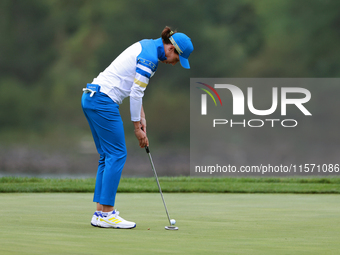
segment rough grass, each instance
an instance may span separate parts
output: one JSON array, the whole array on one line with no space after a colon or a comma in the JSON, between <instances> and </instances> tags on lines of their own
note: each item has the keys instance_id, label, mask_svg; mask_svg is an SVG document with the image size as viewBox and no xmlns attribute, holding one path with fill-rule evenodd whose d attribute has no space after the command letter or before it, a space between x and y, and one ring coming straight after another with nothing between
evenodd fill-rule
<instances>
[{"instance_id":1,"label":"rough grass","mask_svg":"<svg viewBox=\"0 0 340 255\"><path fill-rule=\"evenodd\" d=\"M315 193L322 194L336 194L340 193L340 178L320 178L316 177L312 178L206 178L184 177L161 177L159 179L163 192L179 192L183 193L190 192L213 193L292 193L311 194ZM51 178L3 177L0 180L0 192L4 193L23 192L94 192L95 178L63 179ZM154 178L122 178L117 192L159 192Z\"/></svg>"}]
</instances>

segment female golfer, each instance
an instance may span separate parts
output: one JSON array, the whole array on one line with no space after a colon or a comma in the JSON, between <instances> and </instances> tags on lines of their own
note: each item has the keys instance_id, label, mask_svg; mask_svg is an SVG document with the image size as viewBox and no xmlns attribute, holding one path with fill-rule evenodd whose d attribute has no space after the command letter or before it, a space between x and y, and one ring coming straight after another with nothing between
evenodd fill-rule
<instances>
[{"instance_id":1,"label":"female golfer","mask_svg":"<svg viewBox=\"0 0 340 255\"><path fill-rule=\"evenodd\" d=\"M97 150L100 156L96 180L93 202L97 203L97 209L92 218L90 225L107 228L134 228L136 223L128 221L119 216L119 212L114 210L115 200L117 190L127 155L123 125L119 111L119 106L125 97L130 97L130 106L131 120L134 126L134 131L141 148L148 146L148 139L146 133L146 123L145 114L142 105L142 99L146 88L150 79L156 71L159 61L163 63L175 65L179 61L184 68L190 69L188 58L193 50L193 46L190 38L182 33L172 32L169 27L165 27L161 34L161 38L155 39L148 39L142 40L130 46L124 51L102 72L95 78L91 84L87 84L82 97L82 107L89 124Z\"/></svg>"}]
</instances>

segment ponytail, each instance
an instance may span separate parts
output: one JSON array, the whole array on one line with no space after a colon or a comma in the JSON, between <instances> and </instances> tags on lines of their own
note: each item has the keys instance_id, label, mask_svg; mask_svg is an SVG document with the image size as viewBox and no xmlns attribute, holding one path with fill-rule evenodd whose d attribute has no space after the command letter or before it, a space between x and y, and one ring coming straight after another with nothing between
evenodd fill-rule
<instances>
[{"instance_id":1,"label":"ponytail","mask_svg":"<svg viewBox=\"0 0 340 255\"><path fill-rule=\"evenodd\" d=\"M176 33L178 31L175 31L173 32L170 27L166 26L163 30L161 34L162 39L165 45L166 44L171 44L171 41L169 39L172 35Z\"/></svg>"}]
</instances>

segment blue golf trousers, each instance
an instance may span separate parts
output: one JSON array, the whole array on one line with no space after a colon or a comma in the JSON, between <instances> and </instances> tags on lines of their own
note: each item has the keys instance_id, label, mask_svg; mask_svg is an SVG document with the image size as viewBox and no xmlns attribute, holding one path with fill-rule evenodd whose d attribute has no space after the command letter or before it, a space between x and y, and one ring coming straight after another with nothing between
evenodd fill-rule
<instances>
[{"instance_id":1,"label":"blue golf trousers","mask_svg":"<svg viewBox=\"0 0 340 255\"><path fill-rule=\"evenodd\" d=\"M89 124L97 150L100 156L96 179L96 182L93 202L97 202L103 205L115 206L115 199L121 175L126 159L127 154L123 124L119 111L119 105L115 103L112 99L105 94L100 92L98 85L88 84L87 88L91 87L96 89L96 93L83 93L82 100L82 107Z\"/></svg>"}]
</instances>

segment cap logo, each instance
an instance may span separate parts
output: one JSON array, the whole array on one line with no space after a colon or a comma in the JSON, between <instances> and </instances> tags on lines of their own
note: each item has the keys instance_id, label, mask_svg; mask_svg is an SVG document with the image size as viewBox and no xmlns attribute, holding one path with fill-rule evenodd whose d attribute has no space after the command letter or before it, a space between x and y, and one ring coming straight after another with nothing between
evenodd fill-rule
<instances>
[{"instance_id":1,"label":"cap logo","mask_svg":"<svg viewBox=\"0 0 340 255\"><path fill-rule=\"evenodd\" d=\"M171 36L169 39L174 47L175 47L179 54L181 55L183 52L179 47L173 37Z\"/></svg>"}]
</instances>

